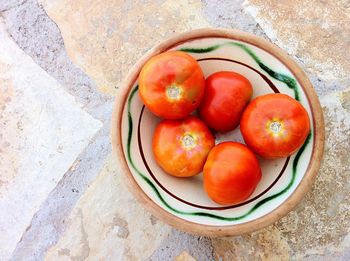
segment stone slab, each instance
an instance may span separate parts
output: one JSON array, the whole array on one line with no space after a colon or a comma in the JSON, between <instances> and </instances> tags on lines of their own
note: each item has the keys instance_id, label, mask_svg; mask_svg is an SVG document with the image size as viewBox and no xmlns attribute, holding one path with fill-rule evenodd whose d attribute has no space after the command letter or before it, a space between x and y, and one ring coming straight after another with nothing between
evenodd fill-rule
<instances>
[{"instance_id":1,"label":"stone slab","mask_svg":"<svg viewBox=\"0 0 350 261\"><path fill-rule=\"evenodd\" d=\"M170 233L171 228L156 219L145 210L142 206L137 203L131 194L126 188L119 169L117 161L113 153L108 158L104 166L96 180L92 183L84 195L81 197L68 220L69 225L57 244L48 250L45 260L142 260L148 257Z\"/></svg>"},{"instance_id":2,"label":"stone slab","mask_svg":"<svg viewBox=\"0 0 350 261\"><path fill-rule=\"evenodd\" d=\"M0 213L0 260L7 260L10 256L22 234L30 224L32 218L48 195L62 177L102 124L85 112L72 96L65 92L57 82L38 66L15 44L5 30L3 21L0 20L0 154Z\"/></svg>"}]
</instances>

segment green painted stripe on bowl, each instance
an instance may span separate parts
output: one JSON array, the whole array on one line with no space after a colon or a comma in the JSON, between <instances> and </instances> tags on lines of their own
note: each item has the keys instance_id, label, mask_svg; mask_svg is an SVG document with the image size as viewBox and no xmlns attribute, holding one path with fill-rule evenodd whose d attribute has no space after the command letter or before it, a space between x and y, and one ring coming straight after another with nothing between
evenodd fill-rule
<instances>
[{"instance_id":1,"label":"green painted stripe on bowl","mask_svg":"<svg viewBox=\"0 0 350 261\"><path fill-rule=\"evenodd\" d=\"M127 157L130 164L135 171L151 188L165 207L169 210L177 214L182 215L200 216L207 217L224 221L238 221L248 216L252 213L257 209L266 203L280 196L285 193L291 188L294 183L296 175L298 163L301 156L312 137L311 131L306 140L302 146L297 153L293 161L292 177L289 183L283 190L260 201L256 204L248 211L244 214L239 216L233 217L225 217L210 213L206 212L187 212L179 210L171 206L163 197L153 182L140 171L135 164L131 156L131 144L133 133L133 119L131 113L131 106L132 100L135 94L139 90L137 85L131 92L129 96L127 105L128 111L128 127L127 152Z\"/></svg>"},{"instance_id":2,"label":"green painted stripe on bowl","mask_svg":"<svg viewBox=\"0 0 350 261\"><path fill-rule=\"evenodd\" d=\"M246 45L241 43L235 42L229 41L231 42L227 42L220 44L211 46L204 48L199 48L185 47L178 49L181 51L192 53L206 53L211 52L220 48L224 46L230 45L231 46L236 46L240 48L246 52L259 66L262 69L270 76L275 79L284 83L290 88L294 91L294 96L296 100L300 101L300 97L299 92L297 87L297 83L295 79L287 75L280 73L277 72L273 70L262 62L260 58Z\"/></svg>"}]
</instances>

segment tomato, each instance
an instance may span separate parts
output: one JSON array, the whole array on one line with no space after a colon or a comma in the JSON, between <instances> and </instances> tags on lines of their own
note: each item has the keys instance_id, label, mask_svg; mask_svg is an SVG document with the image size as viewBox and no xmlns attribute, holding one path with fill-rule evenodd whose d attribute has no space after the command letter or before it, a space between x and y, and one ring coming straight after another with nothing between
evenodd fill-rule
<instances>
[{"instance_id":1,"label":"tomato","mask_svg":"<svg viewBox=\"0 0 350 261\"><path fill-rule=\"evenodd\" d=\"M206 88L203 100L200 106L199 111L201 119L211 128L217 131L226 132L232 130L238 126L244 109L250 101L253 91L252 86L248 79L238 73L226 71L221 71L213 74L208 77L205 82Z\"/></svg>"},{"instance_id":2,"label":"tomato","mask_svg":"<svg viewBox=\"0 0 350 261\"><path fill-rule=\"evenodd\" d=\"M244 145L236 142L224 142L217 145L211 150L209 154L203 170L204 180L204 188L211 199L219 204L225 205L238 203L243 201L249 197L252 194L260 180L262 175L258 160L252 151Z\"/></svg>"},{"instance_id":3,"label":"tomato","mask_svg":"<svg viewBox=\"0 0 350 261\"><path fill-rule=\"evenodd\" d=\"M205 161L210 150L215 144L214 138L210 131L201 120L193 116L190 116L181 120L164 120L157 125L153 139L153 150L156 161L164 171L171 175L178 177L188 177L193 176L202 171Z\"/></svg>"},{"instance_id":4,"label":"tomato","mask_svg":"<svg viewBox=\"0 0 350 261\"><path fill-rule=\"evenodd\" d=\"M241 132L246 143L253 151L262 157L269 159L274 158L286 157L294 153L305 141L310 131L310 123L308 113L300 103L294 99L284 94L267 94L256 98L248 105L242 116L240 124Z\"/></svg>"},{"instance_id":5,"label":"tomato","mask_svg":"<svg viewBox=\"0 0 350 261\"><path fill-rule=\"evenodd\" d=\"M205 79L198 63L193 57L184 52L178 51L169 51L152 57L143 67L139 76L139 94L146 107L156 115L166 119L179 119L187 116L198 107L203 97L205 85Z\"/></svg>"}]
</instances>

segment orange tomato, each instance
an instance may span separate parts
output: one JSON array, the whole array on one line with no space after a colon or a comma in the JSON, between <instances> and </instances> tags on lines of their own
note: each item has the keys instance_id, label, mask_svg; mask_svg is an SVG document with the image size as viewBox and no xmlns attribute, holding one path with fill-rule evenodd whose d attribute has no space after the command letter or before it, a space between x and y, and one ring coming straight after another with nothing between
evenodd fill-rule
<instances>
[{"instance_id":1,"label":"orange tomato","mask_svg":"<svg viewBox=\"0 0 350 261\"><path fill-rule=\"evenodd\" d=\"M203 97L205 85L205 80L201 68L195 59L191 56L184 52L178 51L169 51L152 57L143 67L139 76L139 90L140 96L146 107L156 115L162 118L169 119L178 119L186 117L198 107Z\"/></svg>"},{"instance_id":2,"label":"orange tomato","mask_svg":"<svg viewBox=\"0 0 350 261\"><path fill-rule=\"evenodd\" d=\"M248 104L251 98L253 91L252 86L248 79L238 73L227 71L220 71L222 72L217 72L209 76L206 80L205 84L206 84L204 97L199 109L201 119L211 128L217 131L225 132L230 131L237 127L239 125L240 119L244 109Z\"/></svg>"},{"instance_id":3,"label":"orange tomato","mask_svg":"<svg viewBox=\"0 0 350 261\"><path fill-rule=\"evenodd\" d=\"M246 143L254 152L262 157L269 159L275 158L286 157L294 153L305 141L310 131L310 122L308 114L304 107L296 100L284 94L267 94L256 98L248 105L242 116L240 124L241 132Z\"/></svg>"},{"instance_id":4,"label":"orange tomato","mask_svg":"<svg viewBox=\"0 0 350 261\"><path fill-rule=\"evenodd\" d=\"M204 188L210 198L219 204L225 205L238 203L244 201L252 194L261 178L261 170L257 158L249 148L242 144L235 142L224 142L217 145L211 150L209 154L203 170L204 180Z\"/></svg>"},{"instance_id":5,"label":"orange tomato","mask_svg":"<svg viewBox=\"0 0 350 261\"><path fill-rule=\"evenodd\" d=\"M178 177L188 177L193 176L202 171L205 161L210 150L215 144L214 138L210 131L202 121L192 115L182 120L164 120L157 125L153 139L153 150L156 161L164 171L171 175Z\"/></svg>"}]
</instances>

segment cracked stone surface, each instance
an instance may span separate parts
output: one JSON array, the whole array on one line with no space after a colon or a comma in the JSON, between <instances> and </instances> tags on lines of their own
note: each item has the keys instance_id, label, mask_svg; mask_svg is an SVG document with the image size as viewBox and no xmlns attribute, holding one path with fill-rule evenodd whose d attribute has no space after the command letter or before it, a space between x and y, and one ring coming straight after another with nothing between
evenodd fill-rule
<instances>
[{"instance_id":1,"label":"cracked stone surface","mask_svg":"<svg viewBox=\"0 0 350 261\"><path fill-rule=\"evenodd\" d=\"M29 106L8 87L14 79L23 79L29 90L36 90L34 84L27 84L26 72L17 68L29 63L40 72L40 80L47 79L44 90L52 96L54 89L62 94L62 98L74 97L73 106L92 121L99 122L100 129L90 133L88 128L82 135L87 135L84 145L74 147L74 152L60 149L55 153L66 162L66 171L56 170L50 173L54 179L46 178L37 203L20 200L21 193L13 193L19 200L19 206L26 202L23 212L27 213L21 224L0 234L0 241L8 244L0 244L0 260L23 260L247 260L350 260L349 188L350 158L348 151L350 144L350 69L349 58L350 44L349 1L299 0L287 3L275 0L225 0L221 1L177 0L137 1L63 0L2 0L0 4L0 16L4 20L0 35L0 50L4 43L1 37L5 34L7 40L25 62L21 65L7 52L0 52L0 110L8 110L20 106ZM110 153L109 130L113 101L123 77L137 59L154 45L174 33L206 26L237 28L260 36L276 44L289 53L304 69L312 82L320 98L325 118L326 134L325 156L314 186L301 203L285 217L271 226L251 234L236 237L212 238L198 237L170 228L142 209L125 188L120 178L118 164ZM34 150L22 148L15 152L8 149L21 140L7 134L0 137L0 194L9 183L16 185L27 180L15 173L9 164L14 154L31 156ZM24 132L31 127L18 114L10 119L7 124L15 124L14 128ZM49 114L55 121L51 129L66 119L58 114ZM10 77L8 68L1 63L6 58L14 59ZM7 224L10 212L0 213L0 225ZM27 169L29 178L36 174L39 169L36 164ZM28 118L37 116L34 110L24 114ZM59 141L69 141L74 136L64 135ZM71 121L65 128L73 129L75 125ZM15 90L25 85L14 82ZM24 134L22 139L29 139L34 136ZM8 168L7 175L3 174L2 168ZM0 202L12 203L0 197ZM47 119L42 119L43 124L48 124ZM43 142L45 135L39 137Z\"/></svg>"}]
</instances>

